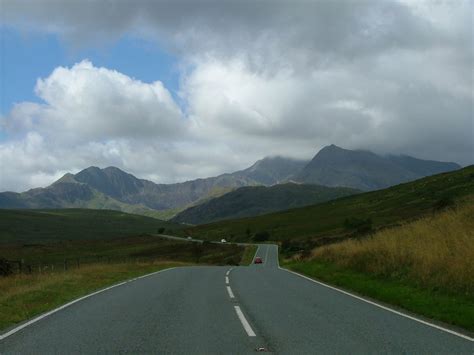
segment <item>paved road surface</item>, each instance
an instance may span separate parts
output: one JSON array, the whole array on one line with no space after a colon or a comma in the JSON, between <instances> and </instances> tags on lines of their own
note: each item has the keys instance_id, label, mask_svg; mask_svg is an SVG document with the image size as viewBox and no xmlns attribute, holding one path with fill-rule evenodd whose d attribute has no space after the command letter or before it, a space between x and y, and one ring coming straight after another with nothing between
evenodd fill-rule
<instances>
[{"instance_id":1,"label":"paved road surface","mask_svg":"<svg viewBox=\"0 0 474 355\"><path fill-rule=\"evenodd\" d=\"M264 264L247 267L188 267L169 270L117 287L81 301L27 327L0 342L0 353L62 354L81 353L238 354L255 354L255 348L262 347L271 352L285 354L345 353L357 354L379 353L474 354L474 342L395 314L339 292L317 284L278 268L276 245L262 245L256 253L264 259Z\"/></svg>"}]
</instances>

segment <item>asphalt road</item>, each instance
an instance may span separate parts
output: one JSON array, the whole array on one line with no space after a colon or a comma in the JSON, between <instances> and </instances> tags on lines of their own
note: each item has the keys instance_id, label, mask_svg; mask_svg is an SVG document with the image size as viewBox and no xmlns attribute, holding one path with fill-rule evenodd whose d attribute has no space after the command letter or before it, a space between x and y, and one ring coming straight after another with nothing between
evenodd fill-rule
<instances>
[{"instance_id":1,"label":"asphalt road","mask_svg":"<svg viewBox=\"0 0 474 355\"><path fill-rule=\"evenodd\" d=\"M116 287L76 303L35 323L0 341L0 353L62 354L81 353L136 353L185 354L250 354L260 347L272 352L281 354L360 353L474 354L474 342L409 319L310 281L278 268L277 246L265 245L258 248L257 255L264 259L264 264L245 267L189 267L172 269Z\"/></svg>"}]
</instances>

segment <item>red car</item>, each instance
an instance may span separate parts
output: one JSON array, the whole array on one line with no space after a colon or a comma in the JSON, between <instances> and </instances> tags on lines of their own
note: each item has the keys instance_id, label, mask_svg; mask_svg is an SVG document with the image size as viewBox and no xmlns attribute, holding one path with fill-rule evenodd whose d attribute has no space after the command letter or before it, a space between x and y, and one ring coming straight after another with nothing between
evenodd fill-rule
<instances>
[{"instance_id":1,"label":"red car","mask_svg":"<svg viewBox=\"0 0 474 355\"><path fill-rule=\"evenodd\" d=\"M256 257L254 261L254 264L262 264L263 262L262 258L260 257Z\"/></svg>"}]
</instances>

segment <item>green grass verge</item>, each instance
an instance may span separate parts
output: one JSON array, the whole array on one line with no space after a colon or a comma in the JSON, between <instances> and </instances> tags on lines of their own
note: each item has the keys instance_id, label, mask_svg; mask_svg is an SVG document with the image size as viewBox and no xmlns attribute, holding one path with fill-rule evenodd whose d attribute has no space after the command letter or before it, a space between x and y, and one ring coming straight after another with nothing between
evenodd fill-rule
<instances>
[{"instance_id":1,"label":"green grass verge","mask_svg":"<svg viewBox=\"0 0 474 355\"><path fill-rule=\"evenodd\" d=\"M0 288L2 292L0 296L0 329L5 329L40 314L55 308L75 299L95 291L128 279L171 267L184 265L184 263L159 263L137 264L132 263L118 264L105 264L89 265L73 272L64 272L47 274L17 275L0 279Z\"/></svg>"},{"instance_id":2,"label":"green grass verge","mask_svg":"<svg viewBox=\"0 0 474 355\"><path fill-rule=\"evenodd\" d=\"M258 246L256 245L247 245L245 248L240 264L241 265L247 266L251 264L256 252L258 248Z\"/></svg>"},{"instance_id":3,"label":"green grass verge","mask_svg":"<svg viewBox=\"0 0 474 355\"><path fill-rule=\"evenodd\" d=\"M306 262L290 262L283 265L289 269L342 288L403 308L407 310L433 319L464 328L470 331L474 331L474 299L461 295L447 294L432 290L421 288L400 280L384 279L338 267L328 263L313 260Z\"/></svg>"}]
</instances>

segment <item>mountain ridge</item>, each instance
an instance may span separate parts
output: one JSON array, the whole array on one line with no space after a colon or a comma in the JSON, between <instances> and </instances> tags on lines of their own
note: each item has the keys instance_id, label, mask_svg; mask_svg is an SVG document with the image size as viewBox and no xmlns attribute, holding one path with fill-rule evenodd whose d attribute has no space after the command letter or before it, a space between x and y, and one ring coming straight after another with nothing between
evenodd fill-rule
<instances>
[{"instance_id":1,"label":"mountain ridge","mask_svg":"<svg viewBox=\"0 0 474 355\"><path fill-rule=\"evenodd\" d=\"M311 161L299 160L277 156L262 158L246 169L211 177L198 179L172 184L157 184L149 180L141 179L116 167L111 166L103 168L92 166L82 170L76 174L67 173L48 187L31 189L22 193L8 192L0 193L0 208L88 208L111 209L157 217L164 216L169 217L186 209L246 186L271 186L288 182L294 182L300 184L313 184L334 187L347 187L359 190L374 190L394 185L437 173L449 171L461 168L456 164L425 160L399 155L381 156L368 151L353 151L330 145L320 150Z\"/></svg>"}]
</instances>

